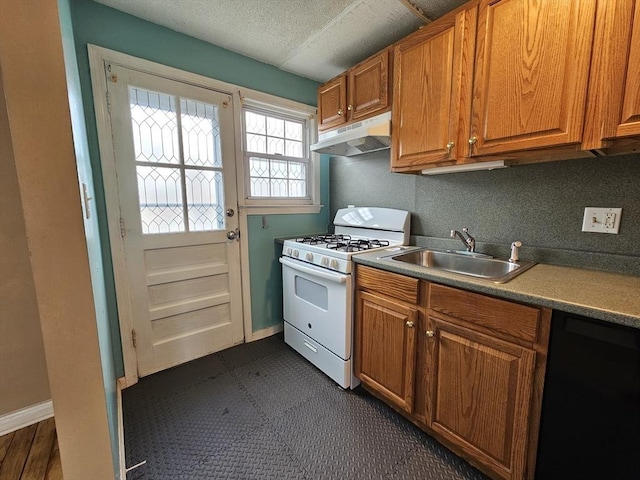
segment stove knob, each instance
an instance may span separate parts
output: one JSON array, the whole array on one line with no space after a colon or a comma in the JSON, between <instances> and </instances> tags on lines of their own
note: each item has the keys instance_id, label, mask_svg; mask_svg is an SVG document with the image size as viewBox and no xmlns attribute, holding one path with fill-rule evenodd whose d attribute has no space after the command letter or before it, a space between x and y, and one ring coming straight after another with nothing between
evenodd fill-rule
<instances>
[{"instance_id":1,"label":"stove knob","mask_svg":"<svg viewBox=\"0 0 640 480\"><path fill-rule=\"evenodd\" d=\"M329 258L325 257L322 257L321 263L323 266L328 267L329 265Z\"/></svg>"},{"instance_id":2,"label":"stove knob","mask_svg":"<svg viewBox=\"0 0 640 480\"><path fill-rule=\"evenodd\" d=\"M291 256L292 254L292 250L290 247L286 249L286 255Z\"/></svg>"},{"instance_id":3,"label":"stove knob","mask_svg":"<svg viewBox=\"0 0 640 480\"><path fill-rule=\"evenodd\" d=\"M300 257L299 256L299 251L296 249L294 249L292 253L292 256L296 258Z\"/></svg>"},{"instance_id":4,"label":"stove knob","mask_svg":"<svg viewBox=\"0 0 640 480\"><path fill-rule=\"evenodd\" d=\"M334 269L338 269L339 268L339 264L338 260L334 259L333 258L330 262L330 267Z\"/></svg>"},{"instance_id":5,"label":"stove knob","mask_svg":"<svg viewBox=\"0 0 640 480\"><path fill-rule=\"evenodd\" d=\"M307 253L306 253L305 257L307 261L312 262L313 260L313 254L309 252Z\"/></svg>"}]
</instances>

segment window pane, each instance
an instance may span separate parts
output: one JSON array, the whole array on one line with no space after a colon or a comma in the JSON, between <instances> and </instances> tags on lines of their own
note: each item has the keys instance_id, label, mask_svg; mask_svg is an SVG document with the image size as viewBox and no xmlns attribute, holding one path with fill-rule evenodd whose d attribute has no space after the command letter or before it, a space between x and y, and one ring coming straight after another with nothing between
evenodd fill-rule
<instances>
[{"instance_id":1,"label":"window pane","mask_svg":"<svg viewBox=\"0 0 640 480\"><path fill-rule=\"evenodd\" d=\"M268 137L268 141L267 144L268 148L267 153L272 154L276 154L283 155L285 154L284 147L284 139L278 138Z\"/></svg>"},{"instance_id":2,"label":"window pane","mask_svg":"<svg viewBox=\"0 0 640 480\"><path fill-rule=\"evenodd\" d=\"M297 162L289 162L289 178L291 179L306 180L306 164Z\"/></svg>"},{"instance_id":3,"label":"window pane","mask_svg":"<svg viewBox=\"0 0 640 480\"><path fill-rule=\"evenodd\" d=\"M178 146L177 118L174 97L169 95L133 87L129 87L130 109L131 115L135 157L137 161L173 163L179 163Z\"/></svg>"},{"instance_id":4,"label":"window pane","mask_svg":"<svg viewBox=\"0 0 640 480\"><path fill-rule=\"evenodd\" d=\"M138 188L140 206L142 234L153 234L185 231L182 201L182 193L179 169L166 167L137 166Z\"/></svg>"},{"instance_id":5,"label":"window pane","mask_svg":"<svg viewBox=\"0 0 640 480\"><path fill-rule=\"evenodd\" d=\"M247 134L247 143L246 147L247 151L258 153L267 153L266 144L266 137L264 136L252 134Z\"/></svg>"},{"instance_id":6,"label":"window pane","mask_svg":"<svg viewBox=\"0 0 640 480\"><path fill-rule=\"evenodd\" d=\"M266 117L263 115L248 111L245 111L245 124L246 132L251 133L266 134Z\"/></svg>"},{"instance_id":7,"label":"window pane","mask_svg":"<svg viewBox=\"0 0 640 480\"><path fill-rule=\"evenodd\" d=\"M266 159L251 157L250 160L250 177L269 177L269 161Z\"/></svg>"},{"instance_id":8,"label":"window pane","mask_svg":"<svg viewBox=\"0 0 640 480\"><path fill-rule=\"evenodd\" d=\"M271 160L270 165L270 176L273 178L288 178L288 161Z\"/></svg>"},{"instance_id":9,"label":"window pane","mask_svg":"<svg viewBox=\"0 0 640 480\"><path fill-rule=\"evenodd\" d=\"M289 182L289 196L294 197L306 197L307 194L306 189L306 181L293 180Z\"/></svg>"},{"instance_id":10,"label":"window pane","mask_svg":"<svg viewBox=\"0 0 640 480\"><path fill-rule=\"evenodd\" d=\"M285 121L282 119L270 117L267 117L267 133L269 136L284 137Z\"/></svg>"},{"instance_id":11,"label":"window pane","mask_svg":"<svg viewBox=\"0 0 640 480\"><path fill-rule=\"evenodd\" d=\"M286 121L285 126L285 136L287 139L294 140L302 141L302 135L303 131L302 124L288 121Z\"/></svg>"},{"instance_id":12,"label":"window pane","mask_svg":"<svg viewBox=\"0 0 640 480\"><path fill-rule=\"evenodd\" d=\"M181 99L181 116L183 139L183 145L184 161L186 165L193 165L215 167L222 167L222 160L220 134L220 128L218 116L218 107L214 105L191 100Z\"/></svg>"},{"instance_id":13,"label":"window pane","mask_svg":"<svg viewBox=\"0 0 640 480\"><path fill-rule=\"evenodd\" d=\"M285 143L286 148L285 155L290 157L303 158L302 151L302 142L286 140Z\"/></svg>"},{"instance_id":14,"label":"window pane","mask_svg":"<svg viewBox=\"0 0 640 480\"><path fill-rule=\"evenodd\" d=\"M270 197L269 190L269 180L265 178L251 178L251 195L257 197Z\"/></svg>"},{"instance_id":15,"label":"window pane","mask_svg":"<svg viewBox=\"0 0 640 480\"><path fill-rule=\"evenodd\" d=\"M223 212L224 198L222 172L205 170L187 169L185 174L189 228L190 231L198 231L219 230L225 228L225 218Z\"/></svg>"},{"instance_id":16,"label":"window pane","mask_svg":"<svg viewBox=\"0 0 640 480\"><path fill-rule=\"evenodd\" d=\"M288 197L287 180L283 179L272 179L270 182L270 190L271 188L270 195L273 197Z\"/></svg>"}]
</instances>

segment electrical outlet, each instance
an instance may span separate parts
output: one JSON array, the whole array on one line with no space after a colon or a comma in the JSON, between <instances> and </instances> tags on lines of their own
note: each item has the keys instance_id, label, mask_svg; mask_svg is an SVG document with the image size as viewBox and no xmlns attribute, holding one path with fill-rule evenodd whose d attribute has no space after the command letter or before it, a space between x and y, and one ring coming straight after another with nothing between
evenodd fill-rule
<instances>
[{"instance_id":1,"label":"electrical outlet","mask_svg":"<svg viewBox=\"0 0 640 480\"><path fill-rule=\"evenodd\" d=\"M585 210L583 220L582 231L603 233L618 234L622 210L621 208L612 208L586 207Z\"/></svg>"}]
</instances>

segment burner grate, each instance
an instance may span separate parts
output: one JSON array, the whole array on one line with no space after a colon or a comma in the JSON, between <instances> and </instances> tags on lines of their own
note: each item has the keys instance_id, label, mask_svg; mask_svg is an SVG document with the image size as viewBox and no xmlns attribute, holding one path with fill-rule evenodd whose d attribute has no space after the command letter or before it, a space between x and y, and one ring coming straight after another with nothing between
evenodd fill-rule
<instances>
[{"instance_id":1,"label":"burner grate","mask_svg":"<svg viewBox=\"0 0 640 480\"><path fill-rule=\"evenodd\" d=\"M355 240L340 241L335 243L327 244L327 248L343 252L354 252L363 251L375 248L384 247L389 246L389 241L385 240L371 239L359 239Z\"/></svg>"},{"instance_id":2,"label":"burner grate","mask_svg":"<svg viewBox=\"0 0 640 480\"><path fill-rule=\"evenodd\" d=\"M338 243L351 242L351 238L349 235L335 234L318 234L320 235L307 236L295 239L296 243L301 243L310 245L329 244L334 244Z\"/></svg>"}]
</instances>

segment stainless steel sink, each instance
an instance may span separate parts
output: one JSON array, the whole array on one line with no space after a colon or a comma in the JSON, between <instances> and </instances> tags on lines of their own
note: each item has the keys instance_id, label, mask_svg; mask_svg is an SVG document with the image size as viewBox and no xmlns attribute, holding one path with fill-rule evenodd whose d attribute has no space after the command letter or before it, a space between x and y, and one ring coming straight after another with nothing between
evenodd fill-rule
<instances>
[{"instance_id":1,"label":"stainless steel sink","mask_svg":"<svg viewBox=\"0 0 640 480\"><path fill-rule=\"evenodd\" d=\"M392 256L391 259L419 266L485 279L498 283L505 283L535 265L535 262L525 261L510 262L505 260L464 255L450 252L422 249Z\"/></svg>"}]
</instances>

